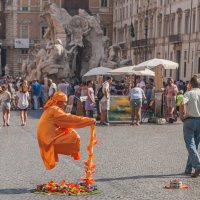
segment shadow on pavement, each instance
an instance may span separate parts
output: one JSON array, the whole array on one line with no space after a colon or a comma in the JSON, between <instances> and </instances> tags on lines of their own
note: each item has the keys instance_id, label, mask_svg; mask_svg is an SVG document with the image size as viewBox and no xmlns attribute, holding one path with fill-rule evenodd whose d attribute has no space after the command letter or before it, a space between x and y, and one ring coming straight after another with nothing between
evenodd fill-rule
<instances>
[{"instance_id":1,"label":"shadow on pavement","mask_svg":"<svg viewBox=\"0 0 200 200\"><path fill-rule=\"evenodd\" d=\"M0 189L0 195L4 195L11 194L15 195L16 194L23 194L30 193L30 191L28 189L24 188L13 188L9 189Z\"/></svg>"},{"instance_id":2,"label":"shadow on pavement","mask_svg":"<svg viewBox=\"0 0 200 200\"><path fill-rule=\"evenodd\" d=\"M173 174L161 175L145 175L139 176L141 175L126 177L111 178L107 178L95 179L96 182L107 182L111 181L124 180L137 179L135 180L140 179L147 179L162 178L177 176L184 175L185 177L185 174L181 173L177 174Z\"/></svg>"},{"instance_id":3,"label":"shadow on pavement","mask_svg":"<svg viewBox=\"0 0 200 200\"><path fill-rule=\"evenodd\" d=\"M43 110L29 110L28 113L28 117L35 119L39 119L41 116L43 112Z\"/></svg>"}]
</instances>

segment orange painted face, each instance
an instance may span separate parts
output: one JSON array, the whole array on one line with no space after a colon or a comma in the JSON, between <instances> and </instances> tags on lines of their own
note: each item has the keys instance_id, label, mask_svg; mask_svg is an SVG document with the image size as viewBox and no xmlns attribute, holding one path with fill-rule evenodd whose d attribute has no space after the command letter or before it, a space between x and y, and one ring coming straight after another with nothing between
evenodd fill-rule
<instances>
[{"instance_id":1,"label":"orange painted face","mask_svg":"<svg viewBox=\"0 0 200 200\"><path fill-rule=\"evenodd\" d=\"M65 110L67 105L67 101L58 101L57 103L58 107L59 107L64 110Z\"/></svg>"},{"instance_id":2,"label":"orange painted face","mask_svg":"<svg viewBox=\"0 0 200 200\"><path fill-rule=\"evenodd\" d=\"M52 98L48 100L44 107L45 111L48 107L52 106L56 106L56 105L63 109L64 109L65 105L66 107L67 101L67 96L62 92L56 92Z\"/></svg>"}]
</instances>

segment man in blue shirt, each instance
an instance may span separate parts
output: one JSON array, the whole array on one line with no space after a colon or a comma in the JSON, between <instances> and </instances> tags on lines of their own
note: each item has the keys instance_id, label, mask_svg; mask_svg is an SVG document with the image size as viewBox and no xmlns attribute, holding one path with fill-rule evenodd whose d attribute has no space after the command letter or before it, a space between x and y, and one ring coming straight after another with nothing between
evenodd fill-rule
<instances>
[{"instance_id":1,"label":"man in blue shirt","mask_svg":"<svg viewBox=\"0 0 200 200\"><path fill-rule=\"evenodd\" d=\"M34 103L34 108L35 110L38 109L39 96L40 92L40 85L37 81L36 78L33 82L32 87L32 92Z\"/></svg>"}]
</instances>

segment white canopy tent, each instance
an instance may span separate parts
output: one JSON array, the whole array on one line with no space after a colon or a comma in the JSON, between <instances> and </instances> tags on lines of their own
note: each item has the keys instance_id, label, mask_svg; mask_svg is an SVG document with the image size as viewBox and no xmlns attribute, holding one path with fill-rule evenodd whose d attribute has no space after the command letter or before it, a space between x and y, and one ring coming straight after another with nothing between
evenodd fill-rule
<instances>
[{"instance_id":1,"label":"white canopy tent","mask_svg":"<svg viewBox=\"0 0 200 200\"><path fill-rule=\"evenodd\" d=\"M150 60L149 60L141 63L135 66L134 70L142 70L146 68L151 69L152 69L158 66L163 66L164 69L177 69L179 67L178 63L168 60L155 58Z\"/></svg>"},{"instance_id":2,"label":"white canopy tent","mask_svg":"<svg viewBox=\"0 0 200 200\"><path fill-rule=\"evenodd\" d=\"M105 67L97 67L95 68L94 68L88 71L87 73L82 76L85 77L90 76L105 75L110 75L108 72L112 69Z\"/></svg>"},{"instance_id":3,"label":"white canopy tent","mask_svg":"<svg viewBox=\"0 0 200 200\"><path fill-rule=\"evenodd\" d=\"M134 70L135 66L126 66L128 67L123 67L112 70L107 73L110 73L112 75L130 75L145 76L155 76L155 72L151 71L153 70L146 69L138 71L136 71Z\"/></svg>"}]
</instances>

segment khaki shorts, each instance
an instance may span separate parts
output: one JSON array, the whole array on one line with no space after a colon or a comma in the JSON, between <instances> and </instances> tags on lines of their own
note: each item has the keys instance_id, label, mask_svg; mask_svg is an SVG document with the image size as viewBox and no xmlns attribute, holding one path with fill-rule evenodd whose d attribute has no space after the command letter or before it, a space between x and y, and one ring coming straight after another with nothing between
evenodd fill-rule
<instances>
[{"instance_id":1,"label":"khaki shorts","mask_svg":"<svg viewBox=\"0 0 200 200\"><path fill-rule=\"evenodd\" d=\"M110 110L110 101L100 101L100 110Z\"/></svg>"},{"instance_id":2,"label":"khaki shorts","mask_svg":"<svg viewBox=\"0 0 200 200\"><path fill-rule=\"evenodd\" d=\"M172 97L166 97L166 103L167 107L171 107L171 108L176 106L176 97L174 96Z\"/></svg>"}]
</instances>

